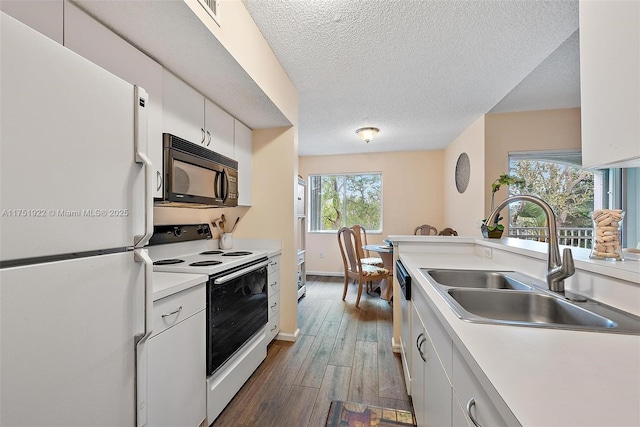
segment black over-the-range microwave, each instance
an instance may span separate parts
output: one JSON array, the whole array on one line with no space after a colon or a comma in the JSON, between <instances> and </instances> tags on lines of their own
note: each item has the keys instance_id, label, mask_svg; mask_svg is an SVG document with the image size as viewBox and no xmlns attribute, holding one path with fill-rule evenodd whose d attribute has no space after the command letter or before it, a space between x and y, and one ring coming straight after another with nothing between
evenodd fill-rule
<instances>
[{"instance_id":1,"label":"black over-the-range microwave","mask_svg":"<svg viewBox=\"0 0 640 427\"><path fill-rule=\"evenodd\" d=\"M164 185L163 199L155 202L168 206L199 207L235 207L238 203L238 162L220 154L171 134L163 133L163 151Z\"/></svg>"}]
</instances>

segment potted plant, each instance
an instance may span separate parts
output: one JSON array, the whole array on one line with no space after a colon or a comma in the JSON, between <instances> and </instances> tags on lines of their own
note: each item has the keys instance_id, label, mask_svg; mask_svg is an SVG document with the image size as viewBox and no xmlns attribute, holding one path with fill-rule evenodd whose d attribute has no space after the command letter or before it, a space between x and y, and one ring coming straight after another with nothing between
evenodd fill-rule
<instances>
[{"instance_id":1,"label":"potted plant","mask_svg":"<svg viewBox=\"0 0 640 427\"><path fill-rule=\"evenodd\" d=\"M525 185L525 180L518 177L506 174L501 174L491 185L491 207L490 212L494 211L494 201L495 193L500 189L502 185L514 185L520 188ZM504 230L504 226L499 223L503 218L502 216L498 215L494 223L489 225L486 224L486 218L482 221L481 230L484 238L500 238Z\"/></svg>"}]
</instances>

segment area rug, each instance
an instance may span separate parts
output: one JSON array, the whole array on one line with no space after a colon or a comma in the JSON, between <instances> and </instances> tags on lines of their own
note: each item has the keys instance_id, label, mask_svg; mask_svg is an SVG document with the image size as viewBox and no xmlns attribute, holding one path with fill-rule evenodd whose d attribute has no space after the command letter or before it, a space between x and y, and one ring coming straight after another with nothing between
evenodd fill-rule
<instances>
[{"instance_id":1,"label":"area rug","mask_svg":"<svg viewBox=\"0 0 640 427\"><path fill-rule=\"evenodd\" d=\"M406 427L415 426L415 420L412 413L408 411L372 406L350 402L336 401L332 401L327 418L326 427Z\"/></svg>"}]
</instances>

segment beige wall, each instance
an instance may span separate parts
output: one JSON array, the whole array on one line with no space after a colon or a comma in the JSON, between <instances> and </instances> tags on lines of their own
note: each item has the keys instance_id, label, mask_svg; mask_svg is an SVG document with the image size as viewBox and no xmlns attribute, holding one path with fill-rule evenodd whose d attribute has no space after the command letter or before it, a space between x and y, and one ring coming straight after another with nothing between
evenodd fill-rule
<instances>
[{"instance_id":1,"label":"beige wall","mask_svg":"<svg viewBox=\"0 0 640 427\"><path fill-rule=\"evenodd\" d=\"M484 216L483 211L484 192L485 188L484 177L485 166L484 162L485 146L484 140L485 130L485 118L483 115L453 141L449 145L445 150L443 182L444 192L444 215L449 226L458 231L459 236L473 236L478 237L480 234L479 227ZM466 190L462 193L458 192L455 182L455 173L457 161L461 153L466 153L470 161L470 179Z\"/></svg>"},{"instance_id":2,"label":"beige wall","mask_svg":"<svg viewBox=\"0 0 640 427\"><path fill-rule=\"evenodd\" d=\"M306 179L313 174L347 173L358 172L381 172L383 176L383 227L381 234L368 234L368 243L381 243L389 234L412 234L417 225L428 223L440 229L446 226L443 214L443 191L442 180L444 151L431 151L401 152L331 156L307 156L299 158L299 173ZM342 274L343 266L335 233L309 233L306 237L306 263L307 273ZM319 258L322 251L324 258Z\"/></svg>"},{"instance_id":3,"label":"beige wall","mask_svg":"<svg viewBox=\"0 0 640 427\"><path fill-rule=\"evenodd\" d=\"M486 115L485 144L485 190L484 204L485 216L489 213L491 194L489 189L491 184L500 174L508 172L508 153L518 151L581 149L581 131L580 108L565 109L535 111L512 113L492 114ZM496 202L504 200L508 194L506 188L502 188L495 195Z\"/></svg>"}]
</instances>

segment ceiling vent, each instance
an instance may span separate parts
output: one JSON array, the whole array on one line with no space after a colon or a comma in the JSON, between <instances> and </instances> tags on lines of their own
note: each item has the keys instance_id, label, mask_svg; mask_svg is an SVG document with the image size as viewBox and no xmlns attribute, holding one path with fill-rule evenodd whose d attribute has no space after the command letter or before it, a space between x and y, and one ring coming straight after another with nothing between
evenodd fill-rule
<instances>
[{"instance_id":1,"label":"ceiling vent","mask_svg":"<svg viewBox=\"0 0 640 427\"><path fill-rule=\"evenodd\" d=\"M198 1L213 19L219 27L220 25L220 0L198 0Z\"/></svg>"}]
</instances>

